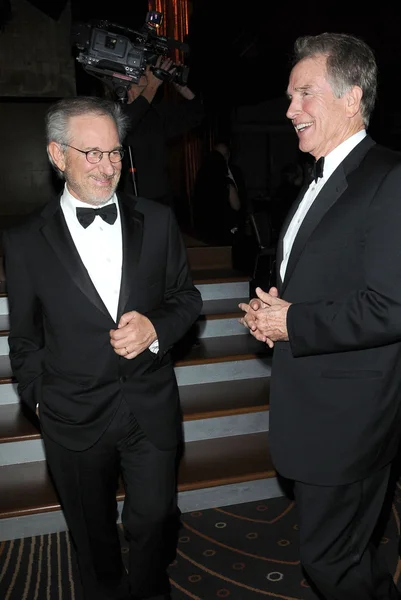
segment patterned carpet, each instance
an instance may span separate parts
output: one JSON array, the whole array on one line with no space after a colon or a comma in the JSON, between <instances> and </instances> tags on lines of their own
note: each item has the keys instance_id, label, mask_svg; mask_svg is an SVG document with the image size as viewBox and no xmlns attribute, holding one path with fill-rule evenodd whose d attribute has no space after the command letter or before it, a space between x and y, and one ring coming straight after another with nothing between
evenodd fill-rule
<instances>
[{"instance_id":1,"label":"patterned carpet","mask_svg":"<svg viewBox=\"0 0 401 600\"><path fill-rule=\"evenodd\" d=\"M183 524L179 537L176 560L170 565L170 574L173 600L216 600L220 599L241 600L253 600L264 598L275 598L285 600L312 600L317 599L305 580L298 560L297 515L295 505L285 497L266 501L250 503L190 513L182 515ZM5 600L81 600L75 562L68 536L65 532L0 543L0 599ZM386 521L380 547L397 582L400 576L401 562L398 557L398 541L400 532L401 486L397 484L389 517ZM122 535L122 556L127 556L128 550Z\"/></svg>"}]
</instances>

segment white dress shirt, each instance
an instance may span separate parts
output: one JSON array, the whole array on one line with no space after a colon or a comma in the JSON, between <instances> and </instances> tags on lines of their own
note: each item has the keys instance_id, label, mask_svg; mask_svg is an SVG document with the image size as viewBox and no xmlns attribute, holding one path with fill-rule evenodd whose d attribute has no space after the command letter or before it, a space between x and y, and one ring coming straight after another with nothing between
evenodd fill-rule
<instances>
[{"instance_id":1,"label":"white dress shirt","mask_svg":"<svg viewBox=\"0 0 401 600\"><path fill-rule=\"evenodd\" d=\"M115 194L105 205L116 203L117 209L117 219L113 225L106 223L98 214L91 224L86 228L81 225L76 216L76 207L83 207L87 208L91 206L73 197L65 186L60 203L67 225L82 261L96 289L114 321L116 322L121 282L122 264L122 239L121 222L117 200Z\"/></svg>"},{"instance_id":2,"label":"white dress shirt","mask_svg":"<svg viewBox=\"0 0 401 600\"><path fill-rule=\"evenodd\" d=\"M114 224L107 224L98 214L88 227L84 228L79 222L76 216L76 207L82 207L89 208L88 204L80 201L72 196L65 185L60 203L68 228L81 259L96 289L113 319L117 321L118 306L121 283L123 253L122 246L122 237L121 220L118 202L115 194L111 199L102 206L114 203L117 208L117 218ZM148 347L152 352L157 353L159 349L158 339Z\"/></svg>"},{"instance_id":3,"label":"white dress shirt","mask_svg":"<svg viewBox=\"0 0 401 600\"><path fill-rule=\"evenodd\" d=\"M325 157L323 175L316 183L312 180L293 217L284 236L283 243L283 259L280 268L280 273L281 279L283 282L288 262L295 238L304 219L314 201L334 171L338 166L357 144L359 144L366 135L366 130L361 130L344 141Z\"/></svg>"}]
</instances>

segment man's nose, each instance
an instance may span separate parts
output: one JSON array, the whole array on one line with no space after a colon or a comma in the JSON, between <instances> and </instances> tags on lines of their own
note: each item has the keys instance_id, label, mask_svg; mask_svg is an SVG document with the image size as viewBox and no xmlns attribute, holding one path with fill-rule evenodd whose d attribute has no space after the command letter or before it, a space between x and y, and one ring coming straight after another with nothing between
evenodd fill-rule
<instances>
[{"instance_id":1,"label":"man's nose","mask_svg":"<svg viewBox=\"0 0 401 600\"><path fill-rule=\"evenodd\" d=\"M294 119L297 114L298 112L299 114L299 108L295 99L293 98L292 98L289 106L286 113L286 117L291 120Z\"/></svg>"},{"instance_id":2,"label":"man's nose","mask_svg":"<svg viewBox=\"0 0 401 600\"><path fill-rule=\"evenodd\" d=\"M114 173L118 167L118 163L112 163L110 159L110 155L107 153L103 153L103 155L101 161L99 162L99 166L102 171L106 174L110 175L114 174Z\"/></svg>"}]
</instances>

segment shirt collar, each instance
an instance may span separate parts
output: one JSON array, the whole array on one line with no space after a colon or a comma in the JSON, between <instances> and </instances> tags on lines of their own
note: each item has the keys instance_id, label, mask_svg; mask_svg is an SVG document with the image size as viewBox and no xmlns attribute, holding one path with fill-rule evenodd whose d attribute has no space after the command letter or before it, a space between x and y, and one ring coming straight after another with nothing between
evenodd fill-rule
<instances>
[{"instance_id":1,"label":"shirt collar","mask_svg":"<svg viewBox=\"0 0 401 600\"><path fill-rule=\"evenodd\" d=\"M325 157L324 166L323 179L325 180L329 177L348 154L352 151L354 147L362 141L367 134L366 130L362 129L348 138L340 144Z\"/></svg>"}]
</instances>

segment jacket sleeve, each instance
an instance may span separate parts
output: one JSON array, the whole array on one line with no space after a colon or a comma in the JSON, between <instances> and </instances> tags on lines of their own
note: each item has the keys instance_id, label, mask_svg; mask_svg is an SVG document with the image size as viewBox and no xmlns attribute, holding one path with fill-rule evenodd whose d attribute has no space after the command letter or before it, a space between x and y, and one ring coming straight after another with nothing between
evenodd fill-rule
<instances>
[{"instance_id":1,"label":"jacket sleeve","mask_svg":"<svg viewBox=\"0 0 401 600\"><path fill-rule=\"evenodd\" d=\"M140 95L133 102L129 104L124 104L123 107L124 113L129 117L130 123L128 134L133 133L133 131L141 121L150 109L151 105L146 98Z\"/></svg>"},{"instance_id":2,"label":"jacket sleeve","mask_svg":"<svg viewBox=\"0 0 401 600\"><path fill-rule=\"evenodd\" d=\"M43 371L44 337L41 307L39 299L35 293L24 256L23 245L23 240L14 234L6 232L2 235L5 254L5 270L10 319L9 354L12 370L18 385L18 391L23 402L27 404L31 410L35 411L36 405L40 400L41 378Z\"/></svg>"},{"instance_id":3,"label":"jacket sleeve","mask_svg":"<svg viewBox=\"0 0 401 600\"><path fill-rule=\"evenodd\" d=\"M202 306L201 294L193 284L187 258L186 250L175 218L172 211L169 211L169 217L167 246L165 291L162 304L157 308L146 313L156 330L160 355L163 356L175 343L181 339L195 321L200 313Z\"/></svg>"}]
</instances>

